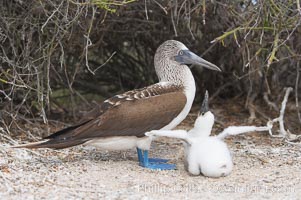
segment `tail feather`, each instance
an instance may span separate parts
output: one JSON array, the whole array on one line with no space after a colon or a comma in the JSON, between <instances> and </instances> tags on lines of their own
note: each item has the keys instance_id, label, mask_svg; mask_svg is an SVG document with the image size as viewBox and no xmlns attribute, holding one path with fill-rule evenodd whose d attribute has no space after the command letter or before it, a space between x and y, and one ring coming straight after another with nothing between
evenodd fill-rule
<instances>
[{"instance_id":1,"label":"tail feather","mask_svg":"<svg viewBox=\"0 0 301 200\"><path fill-rule=\"evenodd\" d=\"M34 142L32 143L13 146L13 148L28 148L33 149L42 148L61 149L66 148L85 143L88 139L76 139L71 137L71 135L75 132L77 128L89 122L89 120L74 126L68 127L52 134L46 137L42 138L42 141Z\"/></svg>"},{"instance_id":2,"label":"tail feather","mask_svg":"<svg viewBox=\"0 0 301 200\"><path fill-rule=\"evenodd\" d=\"M49 140L36 142L25 144L14 146L11 148L27 148L31 149L42 148L61 149L70 147L81 144L85 143L87 141L81 140L76 140L62 141L51 139Z\"/></svg>"},{"instance_id":3,"label":"tail feather","mask_svg":"<svg viewBox=\"0 0 301 200\"><path fill-rule=\"evenodd\" d=\"M61 137L66 137L64 136L70 133L79 127L89 122L90 121L92 120L88 120L86 121L85 121L81 123L80 124L65 128L54 133L50 135L43 138L44 139L55 139Z\"/></svg>"},{"instance_id":4,"label":"tail feather","mask_svg":"<svg viewBox=\"0 0 301 200\"><path fill-rule=\"evenodd\" d=\"M16 145L17 146L12 146L12 148L38 148L38 146L43 144L44 143L48 141L37 141L39 142L34 142L26 144Z\"/></svg>"}]
</instances>

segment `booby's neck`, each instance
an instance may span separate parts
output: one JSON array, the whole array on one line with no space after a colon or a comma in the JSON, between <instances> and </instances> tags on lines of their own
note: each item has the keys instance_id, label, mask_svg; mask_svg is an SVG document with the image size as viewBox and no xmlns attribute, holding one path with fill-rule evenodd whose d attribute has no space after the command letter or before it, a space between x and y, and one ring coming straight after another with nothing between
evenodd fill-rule
<instances>
[{"instance_id":1,"label":"booby's neck","mask_svg":"<svg viewBox=\"0 0 301 200\"><path fill-rule=\"evenodd\" d=\"M210 112L212 111L209 111L204 114L201 114L196 120L194 124L194 128L189 131L189 135L195 137L208 137L212 134L211 133L214 123L214 117L213 113Z\"/></svg>"},{"instance_id":2,"label":"booby's neck","mask_svg":"<svg viewBox=\"0 0 301 200\"><path fill-rule=\"evenodd\" d=\"M173 63L175 61L169 61L169 62L162 60L156 59L156 55L155 58L155 67L158 78L160 83L168 83L176 85L183 87L183 91L187 99L186 104L183 110L182 111L171 123L161 129L169 130L175 128L179 123L185 119L189 112L191 108L195 95L196 90L195 81L193 76L189 68L185 65L181 65Z\"/></svg>"}]
</instances>

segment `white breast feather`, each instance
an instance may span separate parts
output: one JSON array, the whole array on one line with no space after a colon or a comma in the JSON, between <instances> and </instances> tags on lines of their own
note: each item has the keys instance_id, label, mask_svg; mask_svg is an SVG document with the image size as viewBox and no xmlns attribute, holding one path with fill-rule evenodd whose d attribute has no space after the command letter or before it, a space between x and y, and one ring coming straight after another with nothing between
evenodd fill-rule
<instances>
[{"instance_id":1,"label":"white breast feather","mask_svg":"<svg viewBox=\"0 0 301 200\"><path fill-rule=\"evenodd\" d=\"M167 125L160 130L170 130L174 128L178 125L186 118L189 113L191 109L192 104L194 99L196 90L195 81L191 72L189 68L186 72L185 77L185 95L187 99L185 107L183 109L179 115ZM161 84L165 84L167 83L163 83Z\"/></svg>"}]
</instances>

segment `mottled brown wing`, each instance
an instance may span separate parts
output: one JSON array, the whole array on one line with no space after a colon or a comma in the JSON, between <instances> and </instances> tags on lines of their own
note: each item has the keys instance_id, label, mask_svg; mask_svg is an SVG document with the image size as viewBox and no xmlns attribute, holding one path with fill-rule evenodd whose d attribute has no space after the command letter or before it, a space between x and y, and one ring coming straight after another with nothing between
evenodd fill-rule
<instances>
[{"instance_id":1,"label":"mottled brown wing","mask_svg":"<svg viewBox=\"0 0 301 200\"><path fill-rule=\"evenodd\" d=\"M121 136L132 136L143 137L145 132L152 130L157 130L162 128L170 123L183 109L186 103L186 96L181 92L175 92L138 100L124 101L118 106L112 108L107 111L98 118L89 122L75 131L72 138L81 139L102 137Z\"/></svg>"},{"instance_id":2,"label":"mottled brown wing","mask_svg":"<svg viewBox=\"0 0 301 200\"><path fill-rule=\"evenodd\" d=\"M182 88L172 85L162 86L158 84L140 89L127 92L121 95L117 95L107 100L102 104L87 115L86 120L82 120L80 124L66 129L67 131L63 130L47 137L46 139L63 140L87 140L101 137L124 136L132 136L143 137L145 132L152 130L157 130L162 128L171 122L183 109L186 103L186 97L183 92Z\"/></svg>"}]
</instances>

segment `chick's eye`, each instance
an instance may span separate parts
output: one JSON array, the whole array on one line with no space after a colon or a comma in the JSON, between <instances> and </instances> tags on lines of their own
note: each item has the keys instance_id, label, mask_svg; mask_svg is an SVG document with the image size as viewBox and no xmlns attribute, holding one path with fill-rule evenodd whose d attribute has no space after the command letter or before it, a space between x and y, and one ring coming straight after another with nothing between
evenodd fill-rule
<instances>
[{"instance_id":1,"label":"chick's eye","mask_svg":"<svg viewBox=\"0 0 301 200\"><path fill-rule=\"evenodd\" d=\"M184 53L181 49L179 52L179 56L180 54L182 56Z\"/></svg>"},{"instance_id":2,"label":"chick's eye","mask_svg":"<svg viewBox=\"0 0 301 200\"><path fill-rule=\"evenodd\" d=\"M201 113L202 117L205 113L203 112Z\"/></svg>"}]
</instances>

